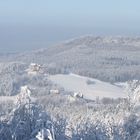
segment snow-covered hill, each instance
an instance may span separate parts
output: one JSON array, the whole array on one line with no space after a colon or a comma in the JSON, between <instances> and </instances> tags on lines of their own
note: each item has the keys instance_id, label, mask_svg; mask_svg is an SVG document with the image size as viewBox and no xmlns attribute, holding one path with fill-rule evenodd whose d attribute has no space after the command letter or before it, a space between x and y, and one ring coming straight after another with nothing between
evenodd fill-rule
<instances>
[{"instance_id":1,"label":"snow-covered hill","mask_svg":"<svg viewBox=\"0 0 140 140\"><path fill-rule=\"evenodd\" d=\"M44 134L45 130L53 130L56 137L56 140L60 140L69 139L73 140L77 139L90 140L96 139L101 140L131 140L140 139L140 106L140 57L140 38L130 38L114 37L116 38L100 37L87 36L76 39L70 40L55 46L40 50L18 54L0 56L0 127L0 140L11 140L16 139L21 140L21 137L27 140L31 138L35 139ZM133 81L121 83L120 81L126 81L128 80L133 80ZM128 87L127 93L124 87ZM71 72L71 74L65 74ZM50 123L47 124L48 120Z\"/></svg>"},{"instance_id":2,"label":"snow-covered hill","mask_svg":"<svg viewBox=\"0 0 140 140\"><path fill-rule=\"evenodd\" d=\"M85 76L86 76L99 79L103 81L112 82L123 82L129 80L138 79L139 81L140 77L140 71L139 73L140 66L140 44L140 38L132 37L100 37L102 36L97 37L90 35L92 36L85 36L69 40L53 46L49 46L44 49L36 50L34 51L11 55L0 55L0 61L21 61L28 64L34 62L32 63L44 64L48 66L48 70L49 70L49 68L52 73L60 73L71 72Z\"/></svg>"},{"instance_id":3,"label":"snow-covered hill","mask_svg":"<svg viewBox=\"0 0 140 140\"><path fill-rule=\"evenodd\" d=\"M58 74L56 75L52 75L49 77L50 79L51 80L57 84L65 88L66 90L75 92L79 92L83 94L84 98L89 99L95 99L97 97L104 98L102 97L119 98L123 98L127 96L125 93L124 88L105 82L95 79L81 76L74 74L70 74L66 75L62 74Z\"/></svg>"}]
</instances>

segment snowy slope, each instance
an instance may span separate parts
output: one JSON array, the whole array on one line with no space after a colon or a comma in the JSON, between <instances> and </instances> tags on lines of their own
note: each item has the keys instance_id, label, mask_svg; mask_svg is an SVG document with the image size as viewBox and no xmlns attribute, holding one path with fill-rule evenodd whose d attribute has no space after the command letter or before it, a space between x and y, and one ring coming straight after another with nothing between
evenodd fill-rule
<instances>
[{"instance_id":1,"label":"snowy slope","mask_svg":"<svg viewBox=\"0 0 140 140\"><path fill-rule=\"evenodd\" d=\"M55 83L65 88L65 90L76 92L79 92L83 94L85 99L95 99L97 97L103 98L104 97L117 98L126 97L125 92L123 87L118 87L120 86L113 85L109 83L100 81L100 80L90 78L81 76L74 74L65 75L61 74L57 74L59 75L52 75L48 78L51 80ZM87 80L89 80L93 82L93 84L87 84Z\"/></svg>"}]
</instances>

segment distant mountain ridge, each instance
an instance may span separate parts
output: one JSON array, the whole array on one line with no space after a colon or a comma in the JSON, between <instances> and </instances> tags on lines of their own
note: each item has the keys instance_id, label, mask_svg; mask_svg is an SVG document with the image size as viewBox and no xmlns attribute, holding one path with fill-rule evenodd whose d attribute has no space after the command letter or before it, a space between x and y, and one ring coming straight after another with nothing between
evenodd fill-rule
<instances>
[{"instance_id":1,"label":"distant mountain ridge","mask_svg":"<svg viewBox=\"0 0 140 140\"><path fill-rule=\"evenodd\" d=\"M13 60L17 60L22 62L29 63L33 62L45 65L50 69L52 70L53 68L53 73L62 73L71 72L86 76L87 76L99 79L105 81L113 82L120 81L125 81L133 79L140 79L140 70L139 72L140 66L140 37L132 37L134 38L128 37L96 37L88 35L89 36L84 36L66 41L54 46L50 46L44 49L37 50L30 52L21 53L16 55L10 56L9 55L9 60L6 58L9 61Z\"/></svg>"}]
</instances>

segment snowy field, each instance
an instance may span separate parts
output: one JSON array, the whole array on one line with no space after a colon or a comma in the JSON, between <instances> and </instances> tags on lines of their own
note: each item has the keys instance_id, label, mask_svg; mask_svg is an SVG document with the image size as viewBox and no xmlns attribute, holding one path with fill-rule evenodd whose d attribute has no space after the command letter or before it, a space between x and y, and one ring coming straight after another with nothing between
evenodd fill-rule
<instances>
[{"instance_id":1,"label":"snowy field","mask_svg":"<svg viewBox=\"0 0 140 140\"><path fill-rule=\"evenodd\" d=\"M97 97L104 98L102 97L119 98L123 98L127 96L124 90L124 87L119 86L110 84L110 83L105 82L95 79L81 76L74 74L70 74L66 75L62 74L56 74L58 75L53 75L49 76L49 79L53 82L59 85L64 88L64 89L68 91L79 92L83 94L85 99L93 99L93 100ZM87 84L87 81L90 81L90 84Z\"/></svg>"}]
</instances>

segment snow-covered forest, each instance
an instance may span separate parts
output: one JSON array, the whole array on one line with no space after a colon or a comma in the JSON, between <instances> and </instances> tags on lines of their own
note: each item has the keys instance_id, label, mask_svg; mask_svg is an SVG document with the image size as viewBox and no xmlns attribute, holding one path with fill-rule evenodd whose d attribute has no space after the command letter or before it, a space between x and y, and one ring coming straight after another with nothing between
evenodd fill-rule
<instances>
[{"instance_id":1,"label":"snow-covered forest","mask_svg":"<svg viewBox=\"0 0 140 140\"><path fill-rule=\"evenodd\" d=\"M85 36L78 38L66 41L54 46L49 46L45 49L36 50L31 52L27 52L21 53L16 54L0 55L0 61L17 61L24 62L29 64L33 62L45 65L47 64L48 70L51 74L60 73L66 73L70 72L90 77L99 79L103 81L112 82L122 81L122 82L135 79L140 80L140 71L139 73L140 65L140 48L139 46L140 42L140 38L136 37L97 37L90 35L92 36Z\"/></svg>"},{"instance_id":2,"label":"snow-covered forest","mask_svg":"<svg viewBox=\"0 0 140 140\"><path fill-rule=\"evenodd\" d=\"M129 94L128 98L124 99L97 99L94 101L86 100L81 98L77 98L74 100L69 99L70 95L66 94L50 94L37 97L32 97L33 92L26 86L22 87L20 93L11 100L1 101L0 108L1 108L0 121L0 140L45 140L45 138L51 140L64 140L68 139L77 140L91 140L95 139L100 140L125 140L134 139L139 140L140 138L139 132L140 128L139 111L139 90L140 86L138 81L128 82L128 89Z\"/></svg>"},{"instance_id":3,"label":"snow-covered forest","mask_svg":"<svg viewBox=\"0 0 140 140\"><path fill-rule=\"evenodd\" d=\"M140 42L140 38L121 38L95 37L87 36L82 38L67 41L59 45L40 50L16 54L1 54L0 57L0 140L83 140L139 140L140 138L140 89L140 74L139 70L140 66L139 46Z\"/></svg>"}]
</instances>

